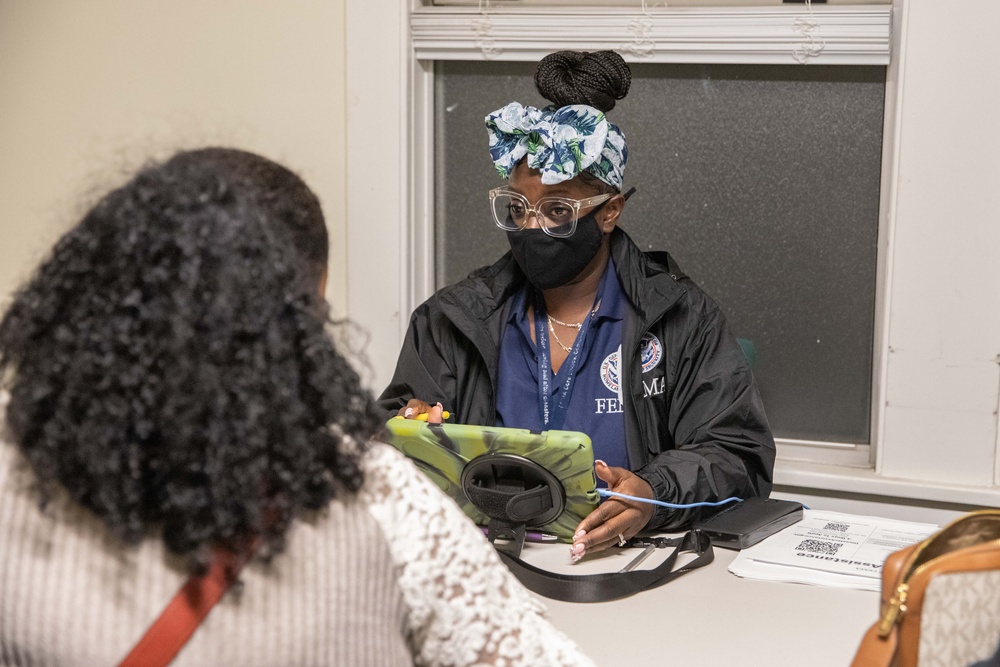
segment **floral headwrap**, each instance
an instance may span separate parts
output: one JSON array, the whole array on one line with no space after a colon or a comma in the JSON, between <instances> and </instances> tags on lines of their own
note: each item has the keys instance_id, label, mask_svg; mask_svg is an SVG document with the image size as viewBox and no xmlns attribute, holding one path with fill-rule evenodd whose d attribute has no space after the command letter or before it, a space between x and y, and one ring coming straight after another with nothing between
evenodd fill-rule
<instances>
[{"instance_id":1,"label":"floral headwrap","mask_svg":"<svg viewBox=\"0 0 1000 667\"><path fill-rule=\"evenodd\" d=\"M500 177L508 178L514 166L527 155L528 166L541 172L543 184L551 185L571 179L584 170L619 190L622 186L624 167L627 161L627 150L624 137L619 128L605 119L604 113L593 107L585 105L571 105L556 109L539 109L514 102L486 116L490 153Z\"/></svg>"}]
</instances>

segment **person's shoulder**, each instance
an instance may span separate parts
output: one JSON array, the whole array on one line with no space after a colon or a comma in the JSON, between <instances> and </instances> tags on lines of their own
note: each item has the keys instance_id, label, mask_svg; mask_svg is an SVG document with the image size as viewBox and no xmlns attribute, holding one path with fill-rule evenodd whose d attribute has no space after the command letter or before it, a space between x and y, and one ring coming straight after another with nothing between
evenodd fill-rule
<instances>
[{"instance_id":1,"label":"person's shoulder","mask_svg":"<svg viewBox=\"0 0 1000 667\"><path fill-rule=\"evenodd\" d=\"M702 318L714 318L722 315L721 307L696 281L686 274L677 275L676 281L685 288L682 301L689 310Z\"/></svg>"},{"instance_id":2,"label":"person's shoulder","mask_svg":"<svg viewBox=\"0 0 1000 667\"><path fill-rule=\"evenodd\" d=\"M679 308L674 309L676 315L683 315L682 319L696 321L702 326L707 326L719 320L724 320L725 316L721 307L708 293L688 275L678 276L676 281L683 289L678 302Z\"/></svg>"},{"instance_id":3,"label":"person's shoulder","mask_svg":"<svg viewBox=\"0 0 1000 667\"><path fill-rule=\"evenodd\" d=\"M379 504L392 503L404 498L413 493L424 493L433 485L427 477L421 473L409 459L391 445L376 441L370 441L360 461L365 480L359 495L365 502Z\"/></svg>"},{"instance_id":4,"label":"person's shoulder","mask_svg":"<svg viewBox=\"0 0 1000 667\"><path fill-rule=\"evenodd\" d=\"M677 320L679 314L704 322L725 318L721 307L692 277L685 272L672 254L664 250L640 250L632 243L634 250L633 257L638 258L645 281L643 287L650 294L658 294L675 301L670 320Z\"/></svg>"},{"instance_id":5,"label":"person's shoulder","mask_svg":"<svg viewBox=\"0 0 1000 667\"><path fill-rule=\"evenodd\" d=\"M508 252L491 264L481 266L469 272L464 278L438 289L432 297L446 295L459 294L470 291L480 291L491 286L498 280L509 281L512 258Z\"/></svg>"},{"instance_id":6,"label":"person's shoulder","mask_svg":"<svg viewBox=\"0 0 1000 667\"><path fill-rule=\"evenodd\" d=\"M493 263L474 270L462 279L438 289L414 311L414 318L426 318L430 320L443 315L447 311L456 309L469 310L476 316L480 318L486 317L498 308L523 281L523 277L509 252Z\"/></svg>"},{"instance_id":7,"label":"person's shoulder","mask_svg":"<svg viewBox=\"0 0 1000 667\"><path fill-rule=\"evenodd\" d=\"M373 439L368 444L360 459L361 467L366 479L383 477L388 474L399 473L405 476L410 474L412 466L401 452L390 445Z\"/></svg>"},{"instance_id":8,"label":"person's shoulder","mask_svg":"<svg viewBox=\"0 0 1000 667\"><path fill-rule=\"evenodd\" d=\"M635 242L622 228L616 228L613 233L612 240L612 257L620 273L624 272L626 276L633 278L642 278L641 284L650 281L678 285L687 278L671 254L664 250L654 249L643 250Z\"/></svg>"},{"instance_id":9,"label":"person's shoulder","mask_svg":"<svg viewBox=\"0 0 1000 667\"><path fill-rule=\"evenodd\" d=\"M655 249L643 250L622 230L616 230L614 257L616 264L621 265L619 270L622 275L623 286L631 282L634 301L647 309L657 310L668 305L675 311L677 306L698 316L706 316L718 311L718 306L705 292L681 267L674 256L665 250Z\"/></svg>"},{"instance_id":10,"label":"person's shoulder","mask_svg":"<svg viewBox=\"0 0 1000 667\"><path fill-rule=\"evenodd\" d=\"M397 473L407 476L411 474L412 465L406 457L393 446L376 440L371 440L361 458L361 466L366 478L370 476L379 477ZM418 472L412 469L413 473Z\"/></svg>"}]
</instances>

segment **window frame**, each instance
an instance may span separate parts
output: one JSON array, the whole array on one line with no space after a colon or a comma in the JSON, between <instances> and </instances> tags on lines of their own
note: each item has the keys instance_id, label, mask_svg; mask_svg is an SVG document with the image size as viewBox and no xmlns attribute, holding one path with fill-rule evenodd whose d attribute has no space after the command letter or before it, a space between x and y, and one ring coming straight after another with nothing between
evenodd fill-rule
<instances>
[{"instance_id":1,"label":"window frame","mask_svg":"<svg viewBox=\"0 0 1000 667\"><path fill-rule=\"evenodd\" d=\"M396 3L369 3L365 0L346 0L348 17L348 260L359 272L371 265L378 265L377 285L369 281L348 281L349 313L372 334L370 348L387 352L372 362L375 388L388 383L413 308L431 293L434 284L433 247L433 77L431 62L418 59L410 28L410 15L427 9L420 0L400 0ZM948 482L928 470L920 477L887 477L882 470L896 470L907 449L897 421L892 429L893 441L886 444L886 392L889 352L889 301L892 290L895 211L898 206L901 121L901 94L908 7L904 0L893 0L890 43L892 56L887 68L877 260L876 309L874 342L871 445L782 441L774 479L779 486L967 504L1000 505L1000 464L994 462L993 486L977 486L975 482ZM399 158L391 164L368 165L361 156L372 151L373 146ZM374 116L389 106L389 125ZM371 67L380 67L380 81L370 80ZM891 445L893 461L886 465L884 448ZM918 27L923 38L930 26L926 21ZM894 369L896 387L903 374ZM381 193L374 202L369 196L374 191Z\"/></svg>"},{"instance_id":2,"label":"window frame","mask_svg":"<svg viewBox=\"0 0 1000 667\"><path fill-rule=\"evenodd\" d=\"M412 83L414 144L412 193L414 210L412 267L422 267L409 278L411 300L403 310L410 311L434 291L434 199L440 193L434 182L434 62L441 60L512 62L536 60L555 48L519 37L529 25L540 34L551 34L556 21L572 14L575 21L563 26L559 47L590 51L607 47L626 33L614 33L603 41L595 39L596 28L615 18L619 29L629 23L621 10L558 7L524 8L487 13L471 8L417 6L410 14L411 53L415 67ZM680 25L697 25L698 40L683 42L680 48L656 48L645 57L624 53L629 62L658 63L689 62L729 62L745 64L794 63L795 36L789 28L796 18L810 17L805 7L782 7L661 9L646 13L662 28L652 38L662 40ZM823 26L837 25L837 34L809 64L887 65L886 104L890 102L892 10L889 6L833 6L816 13ZM776 438L779 461L867 469L875 467L882 418L884 363L881 345L875 344L873 359L869 442L838 442ZM884 339L887 322L884 294L887 276L884 267L888 192L892 174L886 165L894 116L886 107L883 128L883 166L881 178L876 275L876 308L873 339L878 343ZM779 32L784 40L780 49L774 47ZM484 38L483 21L492 26ZM865 43L863 52L856 46Z\"/></svg>"}]
</instances>

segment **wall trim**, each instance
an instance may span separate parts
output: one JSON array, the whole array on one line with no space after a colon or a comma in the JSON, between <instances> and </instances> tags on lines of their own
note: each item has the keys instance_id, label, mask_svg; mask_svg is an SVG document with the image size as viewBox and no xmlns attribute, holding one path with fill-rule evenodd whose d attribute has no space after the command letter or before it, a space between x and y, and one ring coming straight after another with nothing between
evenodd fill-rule
<instances>
[{"instance_id":1,"label":"wall trim","mask_svg":"<svg viewBox=\"0 0 1000 667\"><path fill-rule=\"evenodd\" d=\"M567 12L567 8L505 7L484 11L469 7L420 7L410 14L410 32L417 60L479 60L536 61L552 51L564 49L617 50L630 61L656 63L816 64L831 65L886 65L890 63L892 7L846 5L814 7L811 13L805 5L779 7L639 9L577 7Z\"/></svg>"},{"instance_id":2,"label":"wall trim","mask_svg":"<svg viewBox=\"0 0 1000 667\"><path fill-rule=\"evenodd\" d=\"M810 462L821 461L825 464L849 467L871 468L871 446L867 444L849 443L808 440L798 440L775 437L778 459L789 462L804 461Z\"/></svg>"},{"instance_id":3,"label":"wall trim","mask_svg":"<svg viewBox=\"0 0 1000 667\"><path fill-rule=\"evenodd\" d=\"M917 500L990 507L1000 507L1000 489L992 487L960 485L937 481L885 477L872 470L801 462L779 461L775 465L774 482L776 486L824 490Z\"/></svg>"}]
</instances>

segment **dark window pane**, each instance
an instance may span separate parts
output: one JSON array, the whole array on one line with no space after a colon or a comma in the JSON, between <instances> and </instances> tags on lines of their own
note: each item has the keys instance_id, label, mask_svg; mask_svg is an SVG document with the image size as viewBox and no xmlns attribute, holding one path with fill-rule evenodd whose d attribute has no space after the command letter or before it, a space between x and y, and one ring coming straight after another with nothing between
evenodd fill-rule
<instances>
[{"instance_id":1,"label":"dark window pane","mask_svg":"<svg viewBox=\"0 0 1000 667\"><path fill-rule=\"evenodd\" d=\"M632 91L608 116L626 133L630 154L625 187L637 187L620 224L642 248L668 249L686 272L722 305L737 336L751 341L756 353L755 372L776 437L864 443L869 441L877 231L885 71L884 67L828 66L633 65ZM437 281L450 283L507 252L504 234L492 224L486 191L501 184L489 159L483 116L511 101L539 106L545 104L533 87L533 63L441 62L437 69Z\"/></svg>"}]
</instances>

